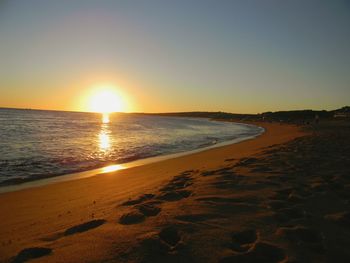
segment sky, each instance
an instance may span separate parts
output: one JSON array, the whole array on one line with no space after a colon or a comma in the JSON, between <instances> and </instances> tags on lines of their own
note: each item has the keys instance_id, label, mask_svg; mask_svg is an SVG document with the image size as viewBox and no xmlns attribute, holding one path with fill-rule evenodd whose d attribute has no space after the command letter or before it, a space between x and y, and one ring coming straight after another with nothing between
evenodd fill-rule
<instances>
[{"instance_id":1,"label":"sky","mask_svg":"<svg viewBox=\"0 0 350 263\"><path fill-rule=\"evenodd\" d=\"M258 113L268 111L303 109L335 109L350 104L350 2L345 0L263 0L197 0L146 0L0 0L0 107L8 107L87 111L87 97L91 90L106 85L116 89L125 103L124 111L133 112L219 111L242 113Z\"/></svg>"}]
</instances>

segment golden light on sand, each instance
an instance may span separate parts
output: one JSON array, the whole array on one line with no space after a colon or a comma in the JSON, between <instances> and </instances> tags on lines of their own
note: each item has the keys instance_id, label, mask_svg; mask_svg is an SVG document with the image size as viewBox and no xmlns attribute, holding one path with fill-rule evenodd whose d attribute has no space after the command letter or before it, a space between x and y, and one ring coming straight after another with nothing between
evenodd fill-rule
<instances>
[{"instance_id":1,"label":"golden light on sand","mask_svg":"<svg viewBox=\"0 0 350 263\"><path fill-rule=\"evenodd\" d=\"M93 112L104 113L121 112L126 110L124 100L117 90L113 85L102 85L96 87L91 94L89 100L89 110Z\"/></svg>"},{"instance_id":2,"label":"golden light on sand","mask_svg":"<svg viewBox=\"0 0 350 263\"><path fill-rule=\"evenodd\" d=\"M120 170L125 168L121 165L111 165L103 168L102 167L102 172L105 173L107 173Z\"/></svg>"}]
</instances>

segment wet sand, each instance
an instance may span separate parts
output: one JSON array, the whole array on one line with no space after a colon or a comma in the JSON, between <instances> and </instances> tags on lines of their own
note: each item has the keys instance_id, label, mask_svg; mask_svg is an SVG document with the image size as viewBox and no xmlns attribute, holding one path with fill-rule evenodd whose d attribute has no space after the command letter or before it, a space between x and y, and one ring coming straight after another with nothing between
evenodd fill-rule
<instances>
[{"instance_id":1,"label":"wet sand","mask_svg":"<svg viewBox=\"0 0 350 263\"><path fill-rule=\"evenodd\" d=\"M342 134L332 126L303 132L300 127L271 123L255 123L267 129L264 134L255 139L194 154L97 176L8 193L0 194L0 262L22 262L34 257L33 262L272 262L332 262L349 262L350 256L346 248L350 241L349 222L350 181L348 175L349 152L341 142L348 138L348 131Z\"/></svg>"}]
</instances>

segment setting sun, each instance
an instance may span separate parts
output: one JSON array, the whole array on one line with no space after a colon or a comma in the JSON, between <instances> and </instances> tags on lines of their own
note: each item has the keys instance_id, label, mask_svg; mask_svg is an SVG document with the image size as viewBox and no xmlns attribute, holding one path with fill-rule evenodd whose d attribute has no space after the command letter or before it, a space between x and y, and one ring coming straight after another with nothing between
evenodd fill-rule
<instances>
[{"instance_id":1,"label":"setting sun","mask_svg":"<svg viewBox=\"0 0 350 263\"><path fill-rule=\"evenodd\" d=\"M106 86L102 86L95 89L90 96L89 101L89 110L93 112L105 113L118 112L125 111L125 104L120 94L116 91L114 87Z\"/></svg>"}]
</instances>

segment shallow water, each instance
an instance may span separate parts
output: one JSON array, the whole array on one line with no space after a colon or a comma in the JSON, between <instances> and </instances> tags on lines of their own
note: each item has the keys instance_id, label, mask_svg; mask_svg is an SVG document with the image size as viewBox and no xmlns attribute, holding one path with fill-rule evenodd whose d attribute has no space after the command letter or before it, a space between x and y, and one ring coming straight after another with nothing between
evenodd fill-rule
<instances>
[{"instance_id":1,"label":"shallow water","mask_svg":"<svg viewBox=\"0 0 350 263\"><path fill-rule=\"evenodd\" d=\"M0 109L0 184L10 184L82 171L117 163L123 163L144 158L188 151L217 144L225 141L244 139L262 133L262 128L254 126L223 122L210 121L206 119L141 115L142 114L113 114L102 116L101 114L89 113L29 110L6 109Z\"/></svg>"}]
</instances>

